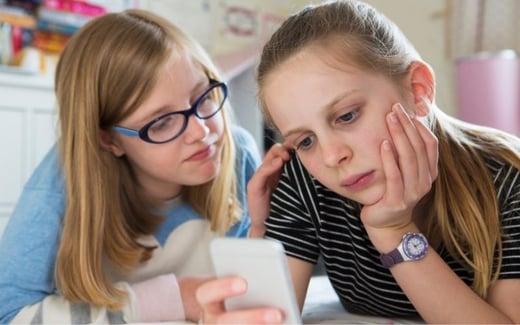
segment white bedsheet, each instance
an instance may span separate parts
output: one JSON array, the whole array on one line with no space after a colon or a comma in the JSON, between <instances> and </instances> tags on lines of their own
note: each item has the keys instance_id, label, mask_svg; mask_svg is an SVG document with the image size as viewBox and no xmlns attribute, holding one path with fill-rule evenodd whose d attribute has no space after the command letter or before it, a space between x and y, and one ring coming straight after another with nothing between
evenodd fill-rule
<instances>
[{"instance_id":1,"label":"white bedsheet","mask_svg":"<svg viewBox=\"0 0 520 325\"><path fill-rule=\"evenodd\" d=\"M413 319L376 317L353 314L345 311L342 306L326 275L313 276L310 282L302 315L303 323L306 324L425 324L420 318Z\"/></svg>"}]
</instances>

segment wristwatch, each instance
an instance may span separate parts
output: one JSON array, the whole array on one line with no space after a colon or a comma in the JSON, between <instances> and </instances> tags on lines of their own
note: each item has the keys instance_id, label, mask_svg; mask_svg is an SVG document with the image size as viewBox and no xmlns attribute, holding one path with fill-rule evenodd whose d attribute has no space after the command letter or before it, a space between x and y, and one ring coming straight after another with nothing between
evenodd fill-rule
<instances>
[{"instance_id":1,"label":"wristwatch","mask_svg":"<svg viewBox=\"0 0 520 325\"><path fill-rule=\"evenodd\" d=\"M403 237L400 243L397 248L386 254L381 254L380 259L384 267L389 268L396 264L407 261L414 261L422 259L426 254L428 247L428 242L425 236L421 233L417 233L407 232Z\"/></svg>"}]
</instances>

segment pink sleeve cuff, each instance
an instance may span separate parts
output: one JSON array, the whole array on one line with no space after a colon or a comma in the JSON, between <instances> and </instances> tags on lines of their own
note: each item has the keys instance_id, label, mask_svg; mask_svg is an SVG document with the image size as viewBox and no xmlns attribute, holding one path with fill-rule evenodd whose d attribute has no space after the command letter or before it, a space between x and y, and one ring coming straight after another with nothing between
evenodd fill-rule
<instances>
[{"instance_id":1,"label":"pink sleeve cuff","mask_svg":"<svg viewBox=\"0 0 520 325\"><path fill-rule=\"evenodd\" d=\"M185 313L179 286L174 274L166 274L141 282L133 284L132 288L136 295L138 316L140 322L151 322L185 320Z\"/></svg>"}]
</instances>

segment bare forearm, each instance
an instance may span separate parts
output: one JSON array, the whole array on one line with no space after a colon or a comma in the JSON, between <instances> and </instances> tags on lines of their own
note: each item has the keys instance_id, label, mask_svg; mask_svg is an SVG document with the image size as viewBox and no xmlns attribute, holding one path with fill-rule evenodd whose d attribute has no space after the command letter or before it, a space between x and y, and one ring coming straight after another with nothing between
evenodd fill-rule
<instances>
[{"instance_id":1,"label":"bare forearm","mask_svg":"<svg viewBox=\"0 0 520 325\"><path fill-rule=\"evenodd\" d=\"M265 226L261 225L262 226L251 226L248 233L248 237L251 238L263 238L265 231Z\"/></svg>"},{"instance_id":2,"label":"bare forearm","mask_svg":"<svg viewBox=\"0 0 520 325\"><path fill-rule=\"evenodd\" d=\"M501 312L482 299L463 282L446 264L434 250L430 249L424 259L420 261L400 264L394 266L391 271L396 280L422 317L428 323L512 323L512 321Z\"/></svg>"},{"instance_id":3,"label":"bare forearm","mask_svg":"<svg viewBox=\"0 0 520 325\"><path fill-rule=\"evenodd\" d=\"M480 297L453 272L432 247L430 246L425 257L418 261L398 263L389 269L399 285L425 321L429 323L513 323L506 315ZM388 230L376 229L368 229L369 235L378 250L385 253L396 247L403 233L408 231L415 232L420 231L412 222L403 229Z\"/></svg>"}]
</instances>

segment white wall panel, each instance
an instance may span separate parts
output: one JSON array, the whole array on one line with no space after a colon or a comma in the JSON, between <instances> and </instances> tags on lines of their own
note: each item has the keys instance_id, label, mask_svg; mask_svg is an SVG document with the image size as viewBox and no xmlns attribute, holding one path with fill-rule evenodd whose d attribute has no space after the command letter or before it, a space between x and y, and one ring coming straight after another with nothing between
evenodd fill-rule
<instances>
[{"instance_id":1,"label":"white wall panel","mask_svg":"<svg viewBox=\"0 0 520 325\"><path fill-rule=\"evenodd\" d=\"M24 130L27 126L24 125L24 110L5 107L0 104L0 149L0 166L0 208L7 208L16 200L21 188L24 174L23 173L26 159L24 147L26 143Z\"/></svg>"},{"instance_id":2,"label":"white wall panel","mask_svg":"<svg viewBox=\"0 0 520 325\"><path fill-rule=\"evenodd\" d=\"M3 231L8 218L18 199L24 185L36 166L55 141L56 137L56 121L55 98L51 79L37 76L23 76L4 74L0 74L0 204L0 236Z\"/></svg>"}]
</instances>

